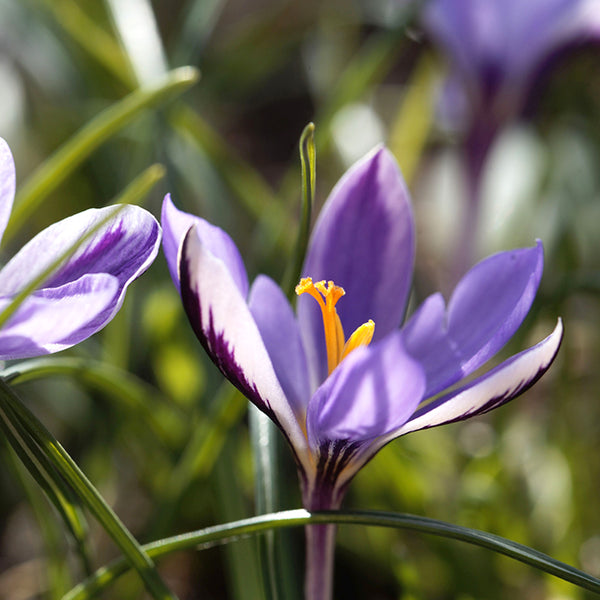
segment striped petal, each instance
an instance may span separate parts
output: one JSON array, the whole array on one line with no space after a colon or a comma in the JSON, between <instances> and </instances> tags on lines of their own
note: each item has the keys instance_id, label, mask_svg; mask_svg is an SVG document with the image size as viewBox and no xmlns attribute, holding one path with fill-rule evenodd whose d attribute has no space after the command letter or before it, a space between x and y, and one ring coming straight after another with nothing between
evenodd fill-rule
<instances>
[{"instance_id":1,"label":"striped petal","mask_svg":"<svg viewBox=\"0 0 600 600\"><path fill-rule=\"evenodd\" d=\"M181 247L179 269L182 301L192 327L201 343L217 367L240 391L277 424L288 438L301 464L305 459L306 442L292 409L277 378L273 365L255 321L245 300L226 263L211 252L194 225L186 235Z\"/></svg>"},{"instance_id":2,"label":"striped petal","mask_svg":"<svg viewBox=\"0 0 600 600\"><path fill-rule=\"evenodd\" d=\"M177 209L174 205L168 193L164 199L162 209L161 222L163 229L163 248L171 276L178 290L180 286L178 268L178 254L185 235L192 226L196 227L197 232L204 244L214 256L220 259L224 262L243 297L248 295L248 280L244 264L236 245L226 232L203 219Z\"/></svg>"},{"instance_id":3,"label":"striped petal","mask_svg":"<svg viewBox=\"0 0 600 600\"><path fill-rule=\"evenodd\" d=\"M562 323L560 319L552 334L536 345L512 357L472 382L439 398L416 411L409 421L397 430L390 439L414 431L463 420L487 412L504 404L515 398L531 387L550 367L559 349L563 333Z\"/></svg>"},{"instance_id":4,"label":"striped petal","mask_svg":"<svg viewBox=\"0 0 600 600\"><path fill-rule=\"evenodd\" d=\"M38 290L27 297L14 314L0 330L0 360L28 358L59 351L79 343L97 331L105 322L103 315L113 306L119 294L119 283L116 277L106 274L83 275L76 281L53 288ZM0 312L8 307L12 301L12 297L1 297L0 302Z\"/></svg>"}]
</instances>

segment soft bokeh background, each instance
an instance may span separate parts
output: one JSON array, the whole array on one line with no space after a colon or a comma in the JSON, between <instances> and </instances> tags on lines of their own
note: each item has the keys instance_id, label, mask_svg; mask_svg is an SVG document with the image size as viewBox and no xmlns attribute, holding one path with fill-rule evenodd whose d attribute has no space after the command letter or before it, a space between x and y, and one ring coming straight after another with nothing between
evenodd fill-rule
<instances>
[{"instance_id":1,"label":"soft bokeh background","mask_svg":"<svg viewBox=\"0 0 600 600\"><path fill-rule=\"evenodd\" d=\"M281 279L293 248L300 198L298 139L307 121L316 123L318 200L321 204L344 169L374 145L384 140L395 154L412 190L419 244L413 304L437 289L452 290L451 260L465 205L459 156L460 135L437 126L436 103L446 63L425 35L410 3L387 0L329 0L298 2L279 0L0 0L0 134L13 148L20 187L44 160L94 116L141 85L149 85L169 69L188 64L201 69L201 81L182 96L139 117L102 145L44 201L2 250L2 261L44 226L78 211L112 202L135 177L157 162L166 174L142 203L158 217L163 194L170 190L178 206L225 228L238 241L251 277L262 271ZM345 507L416 513L499 534L534 547L600 577L600 371L600 169L600 50L591 44L564 55L540 81L535 104L501 133L486 163L476 257L543 239L547 265L534 309L506 352L518 350L548 334L560 314L567 332L557 362L541 382L515 402L484 418L407 436L389 445L360 473L350 488ZM247 402L225 385L192 334L161 255L148 273L132 286L122 312L101 334L60 356L82 357L127 380L135 391L126 397L100 390L91 377L47 377L15 388L73 456L139 540L146 541L255 514L252 453L248 431ZM341 527L337 552L336 597L382 599L555 599L592 597L572 586L503 557L455 542L393 530ZM57 598L83 576L61 523L31 479L2 446L0 469L0 599ZM255 540L242 540L222 547L176 554L160 562L161 572L181 598L264 598ZM118 553L90 517L94 566L99 566ZM129 599L145 596L136 575L127 575L103 597ZM299 594L303 556L302 531L291 536L294 545L291 586ZM300 506L292 464L282 508Z\"/></svg>"}]
</instances>

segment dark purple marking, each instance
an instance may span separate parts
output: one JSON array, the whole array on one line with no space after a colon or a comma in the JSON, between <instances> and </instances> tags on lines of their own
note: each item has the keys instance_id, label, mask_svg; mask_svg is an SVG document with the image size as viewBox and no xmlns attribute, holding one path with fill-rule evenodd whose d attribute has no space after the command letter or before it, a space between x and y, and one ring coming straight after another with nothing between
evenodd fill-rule
<instances>
[{"instance_id":1,"label":"dark purple marking","mask_svg":"<svg viewBox=\"0 0 600 600\"><path fill-rule=\"evenodd\" d=\"M109 273L117 277L121 285L125 284L139 268L140 262L140 257L148 255L153 247L158 233L157 225L153 225L153 235L138 235L132 236L122 219L107 230L101 229L96 237L83 245L83 251L81 255L67 261L45 285L45 287L56 287L77 279L85 274L102 272Z\"/></svg>"},{"instance_id":2,"label":"dark purple marking","mask_svg":"<svg viewBox=\"0 0 600 600\"><path fill-rule=\"evenodd\" d=\"M511 401L521 395L533 386L551 366L560 348L560 343L556 351L547 365L540 367L533 377L520 382L514 390L491 398L484 404L476 409L462 414L452 419L431 425L425 425L419 429L426 429L460 421L479 415L484 414L498 407ZM440 398L416 411L409 420L408 423L416 418L426 414L435 408L447 402L452 402L453 397L458 393L455 391ZM467 390L491 375L493 373L489 373L484 375L467 386L462 391ZM507 365L498 365L499 369Z\"/></svg>"}]
</instances>

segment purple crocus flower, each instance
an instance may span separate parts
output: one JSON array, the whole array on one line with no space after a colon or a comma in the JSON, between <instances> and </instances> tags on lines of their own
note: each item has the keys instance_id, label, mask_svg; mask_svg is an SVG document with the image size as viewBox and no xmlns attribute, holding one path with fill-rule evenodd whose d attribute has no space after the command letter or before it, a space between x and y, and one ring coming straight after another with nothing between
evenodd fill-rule
<instances>
[{"instance_id":1,"label":"purple crocus flower","mask_svg":"<svg viewBox=\"0 0 600 600\"><path fill-rule=\"evenodd\" d=\"M491 147L499 131L522 112L532 95L543 72L564 50L600 38L600 0L429 0L424 3L423 24L430 37L443 52L449 62L450 73L444 85L439 104L441 120L452 128L462 130L464 137L463 149L469 194L469 204L456 261L457 276L474 256L474 232L477 228L482 170Z\"/></svg>"},{"instance_id":2,"label":"purple crocus flower","mask_svg":"<svg viewBox=\"0 0 600 600\"><path fill-rule=\"evenodd\" d=\"M401 328L411 282L415 249L413 220L408 191L393 156L380 147L355 164L336 185L320 214L310 240L302 278L296 290L299 295L296 313L278 285L268 277L260 274L250 287L240 254L230 237L222 230L197 217L177 210L167 195L162 208L163 245L169 268L192 326L202 345L223 374L280 428L292 448L300 476L304 506L310 510L338 508L351 479L386 443L406 433L466 419L500 406L524 392L548 369L558 350L562 334L561 322L546 339L466 383L462 381L498 352L513 335L530 308L543 270L542 244L493 255L472 268L458 284L447 306L440 293L428 297ZM308 561L307 598L326 598L329 594L328 559L333 527L308 527Z\"/></svg>"},{"instance_id":3,"label":"purple crocus flower","mask_svg":"<svg viewBox=\"0 0 600 600\"><path fill-rule=\"evenodd\" d=\"M23 301L0 330L0 359L4 360L33 357L59 351L79 343L106 325L114 316L122 304L127 286L148 268L157 254L161 236L160 228L157 222L147 211L135 206L116 206L100 209L90 209L51 225L32 239L0 270L0 313L11 305L14 298L27 287L81 238L98 227L48 278ZM11 212L15 191L15 168L9 146L0 137L0 237L4 232Z\"/></svg>"},{"instance_id":4,"label":"purple crocus flower","mask_svg":"<svg viewBox=\"0 0 600 600\"><path fill-rule=\"evenodd\" d=\"M484 117L491 126L496 126L520 111L545 65L565 49L597 38L600 34L600 0L430 0L424 4L423 20L425 28L438 46L443 50L449 61L451 72L448 89L454 91L445 99L456 108L468 106L472 122ZM458 101L458 94L462 95L462 101Z\"/></svg>"}]
</instances>

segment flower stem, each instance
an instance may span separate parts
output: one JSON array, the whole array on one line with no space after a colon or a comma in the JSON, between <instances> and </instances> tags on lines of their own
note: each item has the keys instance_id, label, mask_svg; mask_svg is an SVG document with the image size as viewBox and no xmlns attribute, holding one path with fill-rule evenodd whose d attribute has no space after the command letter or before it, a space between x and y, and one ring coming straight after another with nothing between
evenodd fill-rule
<instances>
[{"instance_id":1,"label":"flower stem","mask_svg":"<svg viewBox=\"0 0 600 600\"><path fill-rule=\"evenodd\" d=\"M336 529L335 525L329 524L325 525L314 525L306 527L306 560L305 593L306 600L328 600L332 599L333 581L334 553Z\"/></svg>"}]
</instances>

